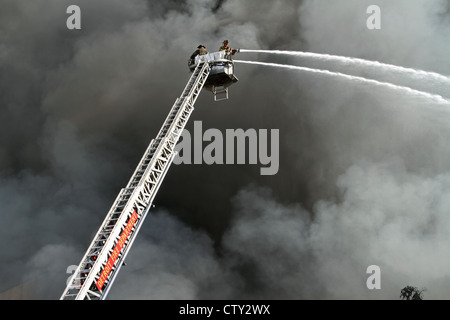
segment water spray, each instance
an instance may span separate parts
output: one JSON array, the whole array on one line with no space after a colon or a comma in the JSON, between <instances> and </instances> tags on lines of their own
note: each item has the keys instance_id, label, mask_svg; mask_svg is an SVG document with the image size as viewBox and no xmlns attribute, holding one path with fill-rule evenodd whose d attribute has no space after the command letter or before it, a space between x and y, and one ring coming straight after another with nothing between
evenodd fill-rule
<instances>
[{"instance_id":1,"label":"water spray","mask_svg":"<svg viewBox=\"0 0 450 320\"><path fill-rule=\"evenodd\" d=\"M374 67L383 69L387 71L392 71L414 75L420 77L426 77L431 79L435 79L450 85L450 77L445 76L438 73L426 71L389 64L368 60L357 58L340 56L336 55L313 53L309 52L295 51L273 50L258 50L240 49L240 53L262 53L284 55L300 56L301 57L310 58L328 61L336 61L347 64L357 64L357 65Z\"/></svg>"},{"instance_id":2,"label":"water spray","mask_svg":"<svg viewBox=\"0 0 450 320\"><path fill-rule=\"evenodd\" d=\"M419 96L433 101L440 104L450 104L450 100L448 100L439 95L429 93L413 89L408 87L396 85L391 83L379 81L362 77L349 75L337 72L333 72L328 70L316 69L298 66L289 65L273 63L252 61L238 60L234 60L234 62L239 63L259 65L282 68L307 72L326 75L328 76L337 77L360 82L388 88L398 91L401 91L414 96Z\"/></svg>"}]
</instances>

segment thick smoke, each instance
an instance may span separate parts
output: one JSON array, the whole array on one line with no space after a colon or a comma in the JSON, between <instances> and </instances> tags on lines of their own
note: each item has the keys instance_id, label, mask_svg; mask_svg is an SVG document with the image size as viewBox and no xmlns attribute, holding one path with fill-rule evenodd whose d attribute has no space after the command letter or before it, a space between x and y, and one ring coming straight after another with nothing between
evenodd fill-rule
<instances>
[{"instance_id":1,"label":"thick smoke","mask_svg":"<svg viewBox=\"0 0 450 320\"><path fill-rule=\"evenodd\" d=\"M324 76L248 65L235 65L239 82L231 87L229 101L213 103L210 92L202 92L187 128L192 132L193 122L201 120L204 128L280 129L280 170L276 176L259 176L260 165L172 165L156 199L156 207L149 215L108 297L116 299L396 299L405 285L426 287L425 298L449 298L450 281L448 250L450 221L450 154L448 106L434 104L385 89ZM186 60L201 42L211 51L216 51L224 38L230 40L232 46L250 49L300 50L370 59L450 75L450 1L359 1L298 0L282 1L195 0L177 1L120 1L2 0L0 15L0 95L1 121L0 168L1 238L0 292L21 284L32 284L31 299L58 299L68 278L67 267L78 263L121 187L125 185L150 140L156 135L170 107L181 92L189 76ZM257 60L324 68L432 90L426 79L408 79L360 68L298 58L241 53L239 59ZM65 9L75 3L82 9L82 30L67 30ZM382 30L368 30L366 8L377 3L382 11ZM377 264L382 269L381 290L368 290L366 267ZM450 90L440 87L438 93L450 98Z\"/></svg>"}]
</instances>

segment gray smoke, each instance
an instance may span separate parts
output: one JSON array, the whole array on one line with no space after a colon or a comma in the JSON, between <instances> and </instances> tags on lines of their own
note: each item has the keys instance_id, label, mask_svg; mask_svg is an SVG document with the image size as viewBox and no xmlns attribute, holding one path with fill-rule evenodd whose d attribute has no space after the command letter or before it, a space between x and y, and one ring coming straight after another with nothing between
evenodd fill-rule
<instances>
[{"instance_id":1,"label":"gray smoke","mask_svg":"<svg viewBox=\"0 0 450 320\"><path fill-rule=\"evenodd\" d=\"M173 165L156 197L156 208L150 213L109 296L116 299L398 299L401 288L410 285L427 288L425 298L449 298L450 277L448 252L450 220L450 154L448 106L437 105L384 89L318 75L246 65L235 66L239 82L230 88L230 100L214 103L210 92L202 92L187 128L192 131L194 121L203 121L203 128L280 129L280 169L276 176L259 176L260 165ZM22 283L33 284L32 299L58 299L66 284L68 266L78 264L120 188L126 184L150 140L155 137L169 110L188 80L187 59L200 42L213 52L228 38L233 48L311 51L368 59L450 75L450 2L442 0L426 1L376 1L382 11L382 30L368 30L366 8L374 2L357 0L223 1L190 0L174 1L1 0L0 23L0 169L0 202L2 206L0 230L0 292ZM355 69L300 58L241 53L238 58L324 68L371 78L373 70ZM67 30L65 9L75 3L82 9L82 30ZM366 268L371 265L381 266L381 290L368 290ZM411 84L405 77L400 84Z\"/></svg>"}]
</instances>

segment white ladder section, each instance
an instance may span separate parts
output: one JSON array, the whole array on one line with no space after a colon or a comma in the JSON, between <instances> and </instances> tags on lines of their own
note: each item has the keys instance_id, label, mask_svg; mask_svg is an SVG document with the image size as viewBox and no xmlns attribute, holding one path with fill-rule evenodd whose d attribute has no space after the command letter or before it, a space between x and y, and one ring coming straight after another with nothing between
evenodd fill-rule
<instances>
[{"instance_id":1,"label":"white ladder section","mask_svg":"<svg viewBox=\"0 0 450 320\"><path fill-rule=\"evenodd\" d=\"M206 81L211 69L209 63L202 63L197 66L189 80L181 96L176 101L158 134L157 138L152 140L126 187L121 190L69 283L61 296L61 300L101 300L105 299L148 212L152 204L153 200L176 153L174 149L194 108L194 104Z\"/></svg>"}]
</instances>

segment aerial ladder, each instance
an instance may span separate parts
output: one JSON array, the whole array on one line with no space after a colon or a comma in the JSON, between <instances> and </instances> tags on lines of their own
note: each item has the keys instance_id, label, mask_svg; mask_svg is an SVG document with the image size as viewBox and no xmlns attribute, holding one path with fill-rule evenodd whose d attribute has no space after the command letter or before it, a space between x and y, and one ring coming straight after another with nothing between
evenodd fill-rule
<instances>
[{"instance_id":1,"label":"aerial ladder","mask_svg":"<svg viewBox=\"0 0 450 320\"><path fill-rule=\"evenodd\" d=\"M234 75L233 64L230 54L225 52L216 52L207 55L197 56L195 60L188 63L192 74L180 97L174 103L156 138L151 141L128 183L119 193L77 268L68 283L60 299L65 300L104 300L110 290L115 279L124 263L127 255L151 207L158 190L176 154L175 148L188 120L194 109L194 105L203 87L213 92L216 101L228 98L228 86L238 81ZM217 94L227 94L218 100Z\"/></svg>"}]
</instances>

